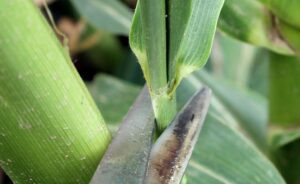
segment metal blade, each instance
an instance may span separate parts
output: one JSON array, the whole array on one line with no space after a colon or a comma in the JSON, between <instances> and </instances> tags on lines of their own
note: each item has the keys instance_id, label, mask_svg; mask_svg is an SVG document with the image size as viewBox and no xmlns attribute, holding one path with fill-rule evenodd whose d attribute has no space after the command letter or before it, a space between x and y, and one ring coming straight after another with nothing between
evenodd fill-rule
<instances>
[{"instance_id":1,"label":"metal blade","mask_svg":"<svg viewBox=\"0 0 300 184\"><path fill-rule=\"evenodd\" d=\"M186 168L196 142L208 109L211 95L211 89L204 87L197 93L193 96L189 102L185 105L180 113L176 117L168 128L162 134L154 145L151 151L148 170L145 180L145 184L179 184L183 176L184 172Z\"/></svg>"},{"instance_id":2,"label":"metal blade","mask_svg":"<svg viewBox=\"0 0 300 184\"><path fill-rule=\"evenodd\" d=\"M155 120L150 97L147 87L144 88L129 111L103 158L92 179L90 184L138 184L143 183L145 177L150 151L151 151L153 134L155 126Z\"/></svg>"}]
</instances>

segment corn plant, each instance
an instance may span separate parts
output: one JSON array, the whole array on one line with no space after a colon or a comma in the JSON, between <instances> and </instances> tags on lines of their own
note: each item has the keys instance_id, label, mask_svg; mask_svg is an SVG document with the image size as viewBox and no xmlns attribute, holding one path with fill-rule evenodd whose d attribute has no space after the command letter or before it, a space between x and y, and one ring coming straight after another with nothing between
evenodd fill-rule
<instances>
[{"instance_id":1,"label":"corn plant","mask_svg":"<svg viewBox=\"0 0 300 184\"><path fill-rule=\"evenodd\" d=\"M13 183L134 183L201 183L205 184L232 183L296 184L300 182L299 132L300 60L300 19L297 12L300 7L300 2L296 0L142 0L135 1L103 0L39 1L23 0L0 0L0 184L7 182L6 174ZM89 73L96 70L96 75L86 82L83 71Z\"/></svg>"}]
</instances>

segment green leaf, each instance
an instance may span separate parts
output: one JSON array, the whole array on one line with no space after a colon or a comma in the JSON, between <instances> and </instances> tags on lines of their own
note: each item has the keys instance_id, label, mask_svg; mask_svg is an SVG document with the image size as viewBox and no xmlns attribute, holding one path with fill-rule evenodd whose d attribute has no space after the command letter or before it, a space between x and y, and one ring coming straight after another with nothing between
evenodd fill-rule
<instances>
[{"instance_id":1,"label":"green leaf","mask_svg":"<svg viewBox=\"0 0 300 184\"><path fill-rule=\"evenodd\" d=\"M300 107L300 85L299 87L300 79L299 75L300 71L300 59L296 57L285 56L274 53L270 53L269 78L270 82L269 93L269 119L270 123L284 126L299 125L300 121L300 115L299 111Z\"/></svg>"},{"instance_id":2,"label":"green leaf","mask_svg":"<svg viewBox=\"0 0 300 184\"><path fill-rule=\"evenodd\" d=\"M188 1L175 0L166 2L159 0L150 1L148 0L139 0L135 13L130 36L130 43L131 47L138 59L149 87L153 103L155 115L158 121L159 128L162 129L166 127L176 113L176 106L174 100L175 91L182 78L204 65L209 56L216 27L218 17L224 1L220 0L211 1L207 0L186 0Z\"/></svg>"},{"instance_id":3,"label":"green leaf","mask_svg":"<svg viewBox=\"0 0 300 184\"><path fill-rule=\"evenodd\" d=\"M110 141L110 134L102 117L75 69L70 58L62 47L43 16L31 1L15 0L0 1L0 91L0 165L13 181L15 183L87 183L90 179Z\"/></svg>"},{"instance_id":4,"label":"green leaf","mask_svg":"<svg viewBox=\"0 0 300 184\"><path fill-rule=\"evenodd\" d=\"M266 100L262 97L255 93L247 92L240 90L229 84L224 83L220 80L218 81L213 79L208 73L202 70L194 74L197 79L202 82L208 86L212 89L214 94L227 108L234 116L254 141L260 148L265 149L266 147L267 118L267 104Z\"/></svg>"},{"instance_id":5,"label":"green leaf","mask_svg":"<svg viewBox=\"0 0 300 184\"><path fill-rule=\"evenodd\" d=\"M187 171L188 183L191 184L218 184L249 183L280 184L284 184L285 182L279 173L269 160L256 149L250 142L246 140L244 136L232 129L217 117L209 113L201 133Z\"/></svg>"},{"instance_id":6,"label":"green leaf","mask_svg":"<svg viewBox=\"0 0 300 184\"><path fill-rule=\"evenodd\" d=\"M293 49L297 56L299 56L300 52L300 36L299 38L300 32L300 28L296 28L282 21L279 21L278 26L278 32L279 30L281 34L285 39L285 40L290 46Z\"/></svg>"},{"instance_id":7,"label":"green leaf","mask_svg":"<svg viewBox=\"0 0 300 184\"><path fill-rule=\"evenodd\" d=\"M96 76L92 83L87 84L88 88L94 99L98 107L101 111L105 120L108 124L109 129L114 133L117 129L117 125L121 122L123 118L126 114L128 112L129 108L134 101L138 94L141 89L141 87L132 84L113 77L105 74L101 74Z\"/></svg>"},{"instance_id":8,"label":"green leaf","mask_svg":"<svg viewBox=\"0 0 300 184\"><path fill-rule=\"evenodd\" d=\"M166 52L166 26L165 15L166 13L164 1L158 0L153 1L143 0L138 1L138 2L133 21L130 36L130 44L131 48L136 55L143 71L145 79L149 88L155 115L158 122L158 127L160 131L166 127L172 119L176 113L176 103L173 97L168 95L167 71Z\"/></svg>"},{"instance_id":9,"label":"green leaf","mask_svg":"<svg viewBox=\"0 0 300 184\"><path fill-rule=\"evenodd\" d=\"M248 84L249 77L252 71L251 71L253 64L255 61L254 59L257 53L258 49L255 47L227 36L228 35L222 34L217 34L214 41L214 45L210 59L210 61L212 68L212 75L218 78L225 78L230 81L234 84L239 87L246 88Z\"/></svg>"},{"instance_id":10,"label":"green leaf","mask_svg":"<svg viewBox=\"0 0 300 184\"><path fill-rule=\"evenodd\" d=\"M299 15L300 1L296 0L267 0L266 6L267 5L272 11L272 12L282 20L287 23L299 29L300 29L300 22Z\"/></svg>"},{"instance_id":11,"label":"green leaf","mask_svg":"<svg viewBox=\"0 0 300 184\"><path fill-rule=\"evenodd\" d=\"M87 0L89 1L83 0L71 0L75 7L84 18L91 24L96 28L111 32L116 34L127 35L129 34L131 23L132 15L131 11L127 7L117 0Z\"/></svg>"},{"instance_id":12,"label":"green leaf","mask_svg":"<svg viewBox=\"0 0 300 184\"><path fill-rule=\"evenodd\" d=\"M265 47L279 53L288 54L293 54L294 52L287 42L283 39L277 29L277 26L274 21L275 17L272 17L267 8L263 4L258 1L250 0L244 0L242 1L238 0L226 0L220 16L218 26L221 30L227 34L243 41L249 42L249 43L260 46Z\"/></svg>"},{"instance_id":13,"label":"green leaf","mask_svg":"<svg viewBox=\"0 0 300 184\"><path fill-rule=\"evenodd\" d=\"M186 1L178 0L169 1L169 11L168 15L169 23L169 50L167 51L169 54L169 72L168 70L169 77L169 81L174 89L177 87L183 77L200 68L203 67L209 57L219 15L224 2L223 0L190 0Z\"/></svg>"},{"instance_id":14,"label":"green leaf","mask_svg":"<svg viewBox=\"0 0 300 184\"><path fill-rule=\"evenodd\" d=\"M272 145L273 149L277 149L295 141L297 141L300 137L300 128L293 130L281 130L282 132L274 134L272 138Z\"/></svg>"}]
</instances>

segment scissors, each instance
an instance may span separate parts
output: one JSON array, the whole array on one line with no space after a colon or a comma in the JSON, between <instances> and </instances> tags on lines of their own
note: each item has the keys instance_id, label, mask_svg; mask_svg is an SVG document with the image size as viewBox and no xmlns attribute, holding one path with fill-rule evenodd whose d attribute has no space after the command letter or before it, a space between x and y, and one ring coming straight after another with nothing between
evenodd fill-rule
<instances>
[{"instance_id":1,"label":"scissors","mask_svg":"<svg viewBox=\"0 0 300 184\"><path fill-rule=\"evenodd\" d=\"M90 184L180 184L197 140L208 110L211 96L211 89L204 87L194 94L162 134L161 134L156 141L154 136L156 127L155 120L150 97L147 87L145 86L128 112L113 139L91 180Z\"/></svg>"}]
</instances>

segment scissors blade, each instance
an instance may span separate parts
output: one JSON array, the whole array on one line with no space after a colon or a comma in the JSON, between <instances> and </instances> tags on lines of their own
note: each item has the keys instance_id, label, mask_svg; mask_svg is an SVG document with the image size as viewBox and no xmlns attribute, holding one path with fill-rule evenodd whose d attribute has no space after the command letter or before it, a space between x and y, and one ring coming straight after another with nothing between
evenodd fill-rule
<instances>
[{"instance_id":1,"label":"scissors blade","mask_svg":"<svg viewBox=\"0 0 300 184\"><path fill-rule=\"evenodd\" d=\"M158 139L151 150L148 169L145 181L146 184L179 184L183 176L194 147L198 138L202 125L207 113L209 105L211 95L211 91L208 87L204 87L192 97L189 101L183 108L170 125L163 133Z\"/></svg>"},{"instance_id":2,"label":"scissors blade","mask_svg":"<svg viewBox=\"0 0 300 184\"><path fill-rule=\"evenodd\" d=\"M90 183L93 184L131 184L138 184L143 183L145 177L150 151L151 151L153 134L155 127L155 120L150 97L146 86L142 91L129 111L122 123L118 131L109 147L96 171Z\"/></svg>"}]
</instances>

